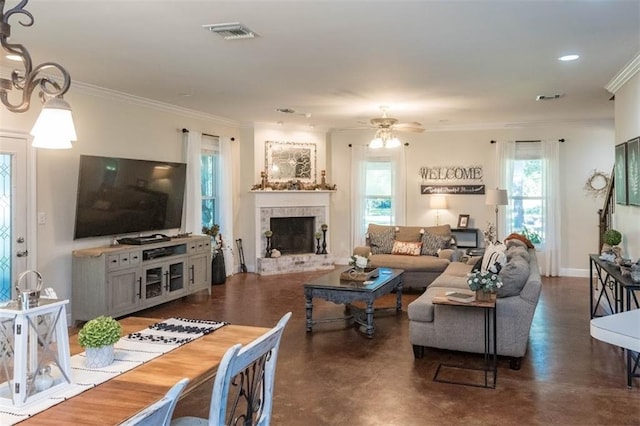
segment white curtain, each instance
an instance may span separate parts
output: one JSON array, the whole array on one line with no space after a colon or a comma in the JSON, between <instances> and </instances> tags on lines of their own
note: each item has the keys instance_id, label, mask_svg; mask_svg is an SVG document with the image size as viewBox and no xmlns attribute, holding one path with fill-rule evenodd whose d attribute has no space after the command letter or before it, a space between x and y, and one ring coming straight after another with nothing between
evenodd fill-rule
<instances>
[{"instance_id":1,"label":"white curtain","mask_svg":"<svg viewBox=\"0 0 640 426\"><path fill-rule=\"evenodd\" d=\"M187 165L187 171L185 192L182 225L182 232L188 232L198 234L202 234L202 214L201 207L202 203L201 196L201 145L202 133L195 131L184 132L183 156L184 161Z\"/></svg>"},{"instance_id":2,"label":"white curtain","mask_svg":"<svg viewBox=\"0 0 640 426\"><path fill-rule=\"evenodd\" d=\"M232 275L235 270L234 260L232 250L234 242L233 197L233 191L234 185L233 176L231 138L227 137L220 137L219 142L219 178L217 183L218 197L220 232L225 242L225 249L223 250L225 262L225 267L227 276Z\"/></svg>"},{"instance_id":3,"label":"white curtain","mask_svg":"<svg viewBox=\"0 0 640 426\"><path fill-rule=\"evenodd\" d=\"M543 201L542 218L544 239L542 244L536 247L542 259L540 263L542 274L546 276L558 276L560 267L561 237L561 215L559 197L559 142L555 140L536 142L524 142L519 145L514 141L497 142L497 162L500 172L499 186L507 189L510 199L513 193L512 184L512 178L514 170L515 159L536 158L542 159L542 197ZM500 216L498 234L502 238L512 232L519 232L520 230L511 229L512 217L511 218L512 206L507 207Z\"/></svg>"},{"instance_id":4,"label":"white curtain","mask_svg":"<svg viewBox=\"0 0 640 426\"><path fill-rule=\"evenodd\" d=\"M392 221L394 225L404 225L406 221L406 174L405 151L404 145L396 149L377 149L373 150L364 145L352 145L351 183L352 239L353 247L364 245L367 225L365 221L365 205L366 165L367 161L387 161L391 163L391 177Z\"/></svg>"},{"instance_id":5,"label":"white curtain","mask_svg":"<svg viewBox=\"0 0 640 426\"><path fill-rule=\"evenodd\" d=\"M402 146L396 149L386 149L387 153L390 157L392 165L392 175L393 179L392 194L392 201L393 214L395 225L401 226L406 224L406 169L405 146L404 143Z\"/></svg>"},{"instance_id":6,"label":"white curtain","mask_svg":"<svg viewBox=\"0 0 640 426\"><path fill-rule=\"evenodd\" d=\"M543 175L543 188L545 200L544 208L543 212L545 229L544 232L545 237L543 253L544 258L543 275L548 276L559 276L561 243L561 215L559 197L559 142L555 140L550 140L546 141L542 141Z\"/></svg>"},{"instance_id":7,"label":"white curtain","mask_svg":"<svg viewBox=\"0 0 640 426\"><path fill-rule=\"evenodd\" d=\"M497 156L497 166L499 173L498 187L501 189L507 189L507 194L510 198L512 194L512 188L511 186L514 166L514 162L516 158L516 141L498 141L496 154ZM512 224L512 216L511 201L509 205L499 208L498 221L496 230L500 240L512 233L509 224Z\"/></svg>"},{"instance_id":8,"label":"white curtain","mask_svg":"<svg viewBox=\"0 0 640 426\"><path fill-rule=\"evenodd\" d=\"M352 244L351 253L354 247L365 245L365 235L367 223L365 223L365 211L364 198L360 195L364 194L366 154L366 146L353 144L351 150L351 213L352 211L351 238Z\"/></svg>"}]
</instances>

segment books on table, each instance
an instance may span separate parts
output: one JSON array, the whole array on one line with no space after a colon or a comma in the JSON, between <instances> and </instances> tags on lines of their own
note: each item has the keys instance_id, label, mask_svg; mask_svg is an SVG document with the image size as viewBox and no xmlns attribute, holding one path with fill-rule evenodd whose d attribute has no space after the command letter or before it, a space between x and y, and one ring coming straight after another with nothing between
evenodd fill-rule
<instances>
[{"instance_id":1,"label":"books on table","mask_svg":"<svg viewBox=\"0 0 640 426\"><path fill-rule=\"evenodd\" d=\"M455 291L453 292L447 292L446 295L447 299L453 301L464 303L469 303L475 301L475 292Z\"/></svg>"}]
</instances>

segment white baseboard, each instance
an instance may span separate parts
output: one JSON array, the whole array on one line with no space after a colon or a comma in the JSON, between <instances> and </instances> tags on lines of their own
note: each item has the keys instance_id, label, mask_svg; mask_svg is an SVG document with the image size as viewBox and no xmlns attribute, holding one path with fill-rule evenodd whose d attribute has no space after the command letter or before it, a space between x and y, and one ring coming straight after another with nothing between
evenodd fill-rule
<instances>
[{"instance_id":1,"label":"white baseboard","mask_svg":"<svg viewBox=\"0 0 640 426\"><path fill-rule=\"evenodd\" d=\"M560 271L560 276L573 277L579 277L588 278L589 276L589 269L566 268L565 268L561 268Z\"/></svg>"}]
</instances>

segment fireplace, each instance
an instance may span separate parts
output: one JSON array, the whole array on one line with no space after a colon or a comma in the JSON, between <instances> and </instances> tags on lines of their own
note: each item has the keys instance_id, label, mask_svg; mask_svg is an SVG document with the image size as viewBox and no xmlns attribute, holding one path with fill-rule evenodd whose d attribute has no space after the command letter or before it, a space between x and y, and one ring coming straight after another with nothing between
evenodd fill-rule
<instances>
[{"instance_id":1,"label":"fireplace","mask_svg":"<svg viewBox=\"0 0 640 426\"><path fill-rule=\"evenodd\" d=\"M314 234L321 230L321 225L326 224L331 227L329 220L329 210L330 196L334 191L317 190L319 191L252 191L255 204L255 229L256 233L255 246L255 272L264 275L334 269L333 257L331 253L331 239L327 239L327 250L330 254L316 255L315 241ZM282 256L275 258L265 258L266 246L265 232L269 230L273 232L271 246L281 251ZM304 243L298 233L306 235ZM295 233L296 237L286 236L291 232Z\"/></svg>"},{"instance_id":2,"label":"fireplace","mask_svg":"<svg viewBox=\"0 0 640 426\"><path fill-rule=\"evenodd\" d=\"M271 247L280 251L282 255L286 255L304 253L314 253L315 217L272 217L270 220L270 227L273 234L271 241Z\"/></svg>"}]
</instances>

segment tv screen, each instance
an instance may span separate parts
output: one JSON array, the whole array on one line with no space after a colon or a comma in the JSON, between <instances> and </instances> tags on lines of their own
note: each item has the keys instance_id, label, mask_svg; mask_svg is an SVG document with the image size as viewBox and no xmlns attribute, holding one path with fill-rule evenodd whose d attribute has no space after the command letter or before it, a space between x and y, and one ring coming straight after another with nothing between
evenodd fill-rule
<instances>
[{"instance_id":1,"label":"tv screen","mask_svg":"<svg viewBox=\"0 0 640 426\"><path fill-rule=\"evenodd\" d=\"M186 175L186 164L155 161L81 155L80 159L74 239L89 237L106 236L116 236L124 234L179 228L181 224Z\"/></svg>"}]
</instances>

